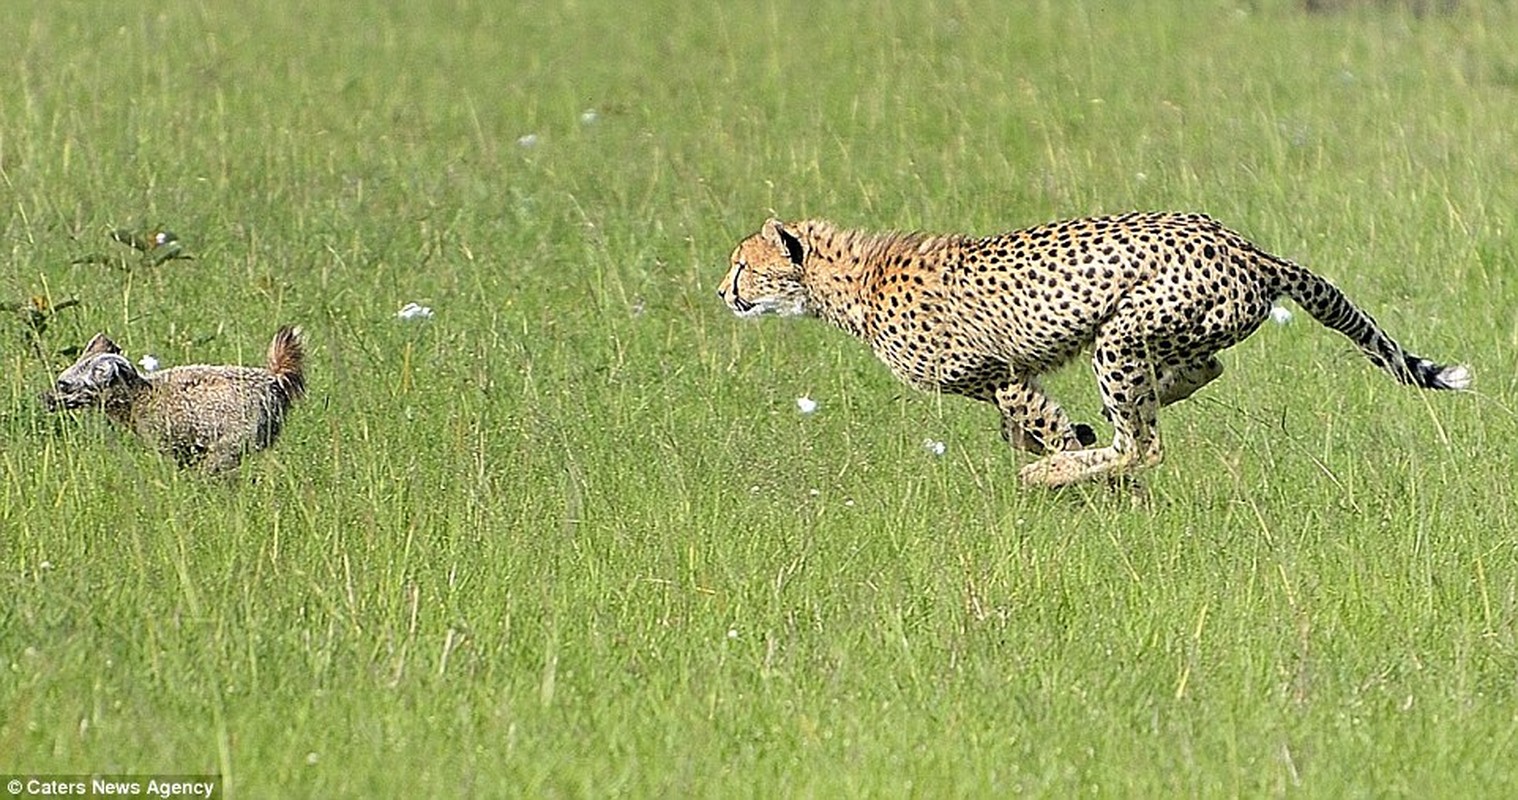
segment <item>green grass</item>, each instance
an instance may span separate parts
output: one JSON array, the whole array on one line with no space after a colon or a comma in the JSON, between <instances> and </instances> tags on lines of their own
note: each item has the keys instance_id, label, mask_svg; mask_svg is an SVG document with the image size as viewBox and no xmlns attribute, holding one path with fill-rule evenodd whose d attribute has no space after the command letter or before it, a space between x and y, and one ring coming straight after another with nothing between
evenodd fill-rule
<instances>
[{"instance_id":1,"label":"green grass","mask_svg":"<svg viewBox=\"0 0 1518 800\"><path fill-rule=\"evenodd\" d=\"M0 32L2 300L79 298L32 341L13 311L0 324L0 772L218 772L237 796L837 796L1512 795L1518 792L1518 310L1518 138L1518 17L1507 4L1475 2L1421 17L1374 5L1310 15L1293 3L477 3L128 3L13 8ZM1225 378L1162 418L1169 450L1142 507L1097 489L1023 491L991 409L902 388L863 346L816 322L733 320L712 293L733 244L771 213L863 226L994 232L1059 217L1132 208L1204 210L1333 279L1417 353L1475 366L1476 392L1434 396L1398 387L1304 314L1227 352ZM95 330L167 363L256 361L282 322L308 330L310 392L277 444L229 483L183 474L96 416L48 417L35 398ZM172 227L196 259L130 269L73 260L117 251L113 226ZM1073 366L1049 382L1079 419L1098 418L1087 369ZM408 300L437 310L427 323L394 319ZM822 402L816 415L795 412L802 394Z\"/></svg>"}]
</instances>

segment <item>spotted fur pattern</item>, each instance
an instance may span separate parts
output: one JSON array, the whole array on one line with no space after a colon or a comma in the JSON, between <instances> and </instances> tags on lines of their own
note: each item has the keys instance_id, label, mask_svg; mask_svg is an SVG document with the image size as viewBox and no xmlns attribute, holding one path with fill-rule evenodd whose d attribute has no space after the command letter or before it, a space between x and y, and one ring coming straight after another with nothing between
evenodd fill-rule
<instances>
[{"instance_id":1,"label":"spotted fur pattern","mask_svg":"<svg viewBox=\"0 0 1518 800\"><path fill-rule=\"evenodd\" d=\"M1372 362L1403 383L1433 389L1466 389L1472 378L1466 366L1444 366L1406 352L1332 284L1291 261L1269 254L1209 217L1197 214L1133 213L1062 221L986 238L850 231L816 219L787 224L773 219L737 246L718 294L737 315L815 315L865 341L899 378L922 389L957 394L992 403L1002 412L1004 437L1017 447L1044 456L1020 472L1032 484L1059 485L1151 467L1162 459L1156 411L1190 396L1224 371L1215 354L1249 336L1268 316L1274 299L1289 296L1322 324L1350 338ZM1106 414L1115 428L1112 445L1097 448L1091 427L1073 423L1040 386L1037 378L1089 350Z\"/></svg>"}]
</instances>

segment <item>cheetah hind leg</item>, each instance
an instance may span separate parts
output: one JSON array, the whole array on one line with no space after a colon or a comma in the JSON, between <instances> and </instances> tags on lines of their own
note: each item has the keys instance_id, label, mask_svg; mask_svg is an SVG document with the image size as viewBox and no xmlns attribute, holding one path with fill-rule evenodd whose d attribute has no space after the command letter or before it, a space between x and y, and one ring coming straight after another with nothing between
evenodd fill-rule
<instances>
[{"instance_id":1,"label":"cheetah hind leg","mask_svg":"<svg viewBox=\"0 0 1518 800\"><path fill-rule=\"evenodd\" d=\"M1135 485L1134 472L1159 464L1162 456L1158 431L1152 424L1142 437L1127 436L1119 424L1119 431L1112 446L1053 453L1023 467L1019 472L1019 478L1027 486L1060 487L1105 477L1116 490Z\"/></svg>"},{"instance_id":2,"label":"cheetah hind leg","mask_svg":"<svg viewBox=\"0 0 1518 800\"><path fill-rule=\"evenodd\" d=\"M1163 457L1157 422L1157 412L1160 402L1150 368L1115 345L1103 346L1099 343L1092 357L1103 401L1115 428L1114 443L1108 447L1057 452L1024 467L1018 477L1027 485L1059 487L1101 477L1121 479L1139 470L1157 465ZM1189 389L1193 391L1206 381L1202 381Z\"/></svg>"},{"instance_id":3,"label":"cheetah hind leg","mask_svg":"<svg viewBox=\"0 0 1518 800\"><path fill-rule=\"evenodd\" d=\"M1161 370L1156 380L1156 391L1160 406L1164 407L1188 398L1201 388L1220 377L1224 370L1222 363L1215 356L1209 355L1202 358L1176 366L1167 366ZM1094 443L1095 435L1088 426L1077 425L1076 428L1086 428L1091 438L1087 445ZM1105 406L1102 410L1103 417L1110 421L1112 413Z\"/></svg>"},{"instance_id":4,"label":"cheetah hind leg","mask_svg":"<svg viewBox=\"0 0 1518 800\"><path fill-rule=\"evenodd\" d=\"M1204 386L1220 377L1224 370L1222 363L1212 354L1177 366L1167 366L1161 370L1155 382L1158 405L1164 407L1188 398ZM1083 445L1088 447L1095 442L1095 433L1089 426L1078 423L1075 427ZM1141 487L1137 478L1127 475L1112 477L1114 488L1125 486ZM1104 406L1102 416L1110 421L1112 417L1110 409Z\"/></svg>"},{"instance_id":5,"label":"cheetah hind leg","mask_svg":"<svg viewBox=\"0 0 1518 800\"><path fill-rule=\"evenodd\" d=\"M1221 376L1224 368L1221 362L1213 355L1209 355L1178 366L1167 366L1160 373L1156 382L1156 392L1160 406L1164 407L1188 398L1201 388Z\"/></svg>"}]
</instances>

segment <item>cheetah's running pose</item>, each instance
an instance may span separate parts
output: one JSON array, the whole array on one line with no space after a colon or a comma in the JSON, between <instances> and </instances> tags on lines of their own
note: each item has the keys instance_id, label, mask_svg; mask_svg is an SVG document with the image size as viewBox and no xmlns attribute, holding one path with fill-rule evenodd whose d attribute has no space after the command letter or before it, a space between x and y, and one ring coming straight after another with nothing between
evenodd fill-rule
<instances>
[{"instance_id":1,"label":"cheetah's running pose","mask_svg":"<svg viewBox=\"0 0 1518 800\"><path fill-rule=\"evenodd\" d=\"M900 379L925 390L953 393L997 404L1003 418L1003 434L1015 447L1046 456L1020 470L1026 483L1057 486L1156 465L1162 457L1156 410L1193 394L1224 371L1214 354L1244 339L1265 320L1276 297L1288 295L1318 321L1348 337L1376 364L1402 383L1433 389L1465 389L1472 379L1467 366L1443 366L1406 352L1332 284L1289 260L1269 254L1206 215L1132 212L1124 215L1061 221L987 238L848 231L814 219L790 224L773 219L737 246L718 294L738 316L813 314L866 341ZM1099 391L1116 433L1111 447L1084 449L1096 441L1091 427L1073 423L1041 390L1037 378L1090 348Z\"/></svg>"}]
</instances>

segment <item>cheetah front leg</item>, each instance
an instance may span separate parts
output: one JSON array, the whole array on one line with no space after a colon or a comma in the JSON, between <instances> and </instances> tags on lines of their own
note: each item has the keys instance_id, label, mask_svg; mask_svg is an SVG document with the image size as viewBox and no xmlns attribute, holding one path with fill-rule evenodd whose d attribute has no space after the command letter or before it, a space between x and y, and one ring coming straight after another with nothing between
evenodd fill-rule
<instances>
[{"instance_id":1,"label":"cheetah front leg","mask_svg":"<svg viewBox=\"0 0 1518 800\"><path fill-rule=\"evenodd\" d=\"M1103 476L1119 477L1136 470L1156 465L1163 459L1157 422L1158 399L1151 365L1139 355L1137 345L1113 335L1098 336L1093 353L1093 364L1104 405L1115 430L1113 444L1108 447L1054 453L1023 468L1018 475L1025 484L1055 487L1067 485Z\"/></svg>"},{"instance_id":2,"label":"cheetah front leg","mask_svg":"<svg viewBox=\"0 0 1518 800\"><path fill-rule=\"evenodd\" d=\"M1095 442L1095 433L1088 425L1071 422L1061 407L1044 393L1034 377L1014 375L1010 382L997 388L994 393L994 400L1002 414L1003 423L1002 436L1016 448L1039 455L1080 449Z\"/></svg>"}]
</instances>

